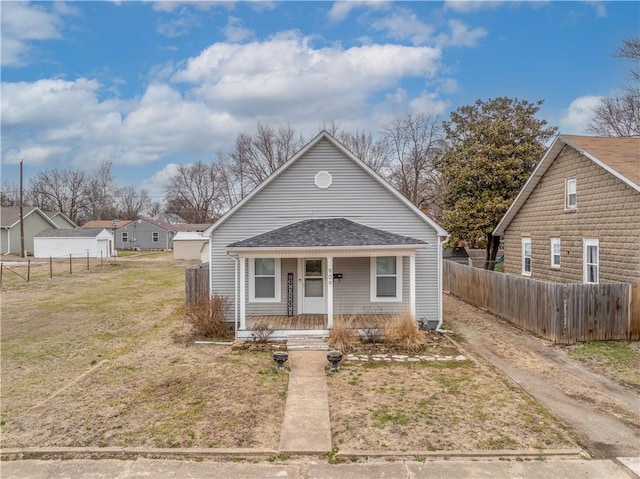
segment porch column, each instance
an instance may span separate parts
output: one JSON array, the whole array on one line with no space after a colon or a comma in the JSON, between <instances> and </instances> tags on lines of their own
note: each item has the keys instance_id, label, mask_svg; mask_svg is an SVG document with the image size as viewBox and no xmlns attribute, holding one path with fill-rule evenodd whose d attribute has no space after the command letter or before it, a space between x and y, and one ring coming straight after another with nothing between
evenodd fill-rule
<instances>
[{"instance_id":1,"label":"porch column","mask_svg":"<svg viewBox=\"0 0 640 479\"><path fill-rule=\"evenodd\" d=\"M239 273L240 283L239 287L240 305L240 329L245 331L246 327L246 311L245 307L246 297L246 258L241 256L239 259L239 266L240 270Z\"/></svg>"},{"instance_id":2,"label":"porch column","mask_svg":"<svg viewBox=\"0 0 640 479\"><path fill-rule=\"evenodd\" d=\"M415 253L411 253L409 257L410 261L410 286L410 301L409 299L410 307L410 312L411 316L415 318L416 310L416 274Z\"/></svg>"},{"instance_id":3,"label":"porch column","mask_svg":"<svg viewBox=\"0 0 640 479\"><path fill-rule=\"evenodd\" d=\"M331 328L333 325L333 266L333 257L326 257L327 265L327 285L327 312L328 328Z\"/></svg>"}]
</instances>

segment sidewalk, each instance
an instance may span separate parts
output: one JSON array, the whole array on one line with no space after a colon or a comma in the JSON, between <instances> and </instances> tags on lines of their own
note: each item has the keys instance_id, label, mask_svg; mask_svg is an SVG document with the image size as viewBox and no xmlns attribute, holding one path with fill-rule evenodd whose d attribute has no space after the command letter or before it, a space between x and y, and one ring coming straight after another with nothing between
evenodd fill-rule
<instances>
[{"instance_id":1,"label":"sidewalk","mask_svg":"<svg viewBox=\"0 0 640 479\"><path fill-rule=\"evenodd\" d=\"M527 479L558 479L562 478L581 479L629 479L635 476L629 470L611 460L555 460L533 461L438 461L420 462L410 461L361 463L332 465L324 461L291 462L286 464L225 463L143 459L131 460L119 460L115 459L87 460L20 460L0 463L0 476L4 479L49 479L56 478L79 479L130 479L148 477L156 479L169 478L211 479L268 479L272 478L301 479L456 479L485 478L504 479L510 478ZM636 467L640 464L636 458Z\"/></svg>"},{"instance_id":2,"label":"sidewalk","mask_svg":"<svg viewBox=\"0 0 640 479\"><path fill-rule=\"evenodd\" d=\"M331 451L331 436L327 388L325 372L326 358L326 351L289 351L289 359L291 370L280 442L279 451L284 454L325 454Z\"/></svg>"}]
</instances>

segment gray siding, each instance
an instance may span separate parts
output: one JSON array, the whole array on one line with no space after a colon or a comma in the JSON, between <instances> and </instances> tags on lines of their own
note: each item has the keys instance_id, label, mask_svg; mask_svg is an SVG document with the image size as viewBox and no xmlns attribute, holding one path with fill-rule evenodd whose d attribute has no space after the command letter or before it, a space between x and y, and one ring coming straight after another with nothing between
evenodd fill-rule
<instances>
[{"instance_id":1,"label":"gray siding","mask_svg":"<svg viewBox=\"0 0 640 479\"><path fill-rule=\"evenodd\" d=\"M117 229L116 240L116 249L132 249L135 247L142 249L172 249L173 245L173 239L174 233L144 221L137 222L137 220ZM128 232L128 242L122 243L122 232ZM153 232L157 232L159 241L153 243Z\"/></svg>"},{"instance_id":2,"label":"gray siding","mask_svg":"<svg viewBox=\"0 0 640 479\"><path fill-rule=\"evenodd\" d=\"M437 258L438 240L436 231L329 142L323 139L319 142L286 171L260 192L213 232L211 246L212 292L225 295L234 301L234 261L225 253L225 247L231 243L309 218L330 218L343 217L370 227L376 228L426 241L429 246L416 252L416 313L418 317L438 318L438 295ZM363 297L362 307L377 308L385 307L383 303L370 303L362 293L363 288L368 288L369 278L369 263L360 264L356 261L336 258L337 264L350 262L363 278L358 288L358 297ZM286 314L286 284L282 291L284 300L280 303L263 303L259 305L261 314ZM333 177L333 185L325 191L314 186L314 177L318 171L328 171ZM287 261L282 261L282 278L286 282L287 267L296 274L295 259L286 267ZM405 259L404 297L408 302L408 259ZM342 294L343 281L336 284L336 295ZM337 296L333 302L338 307L345 296ZM247 315L256 312L247 301ZM350 275L346 270L338 271L334 265L334 271Z\"/></svg>"}]
</instances>

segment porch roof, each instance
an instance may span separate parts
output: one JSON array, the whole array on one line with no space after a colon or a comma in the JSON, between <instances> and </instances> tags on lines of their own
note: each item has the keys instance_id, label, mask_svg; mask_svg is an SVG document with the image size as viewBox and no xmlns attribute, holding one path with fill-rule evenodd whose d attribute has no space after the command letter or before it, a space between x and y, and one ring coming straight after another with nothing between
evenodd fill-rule
<instances>
[{"instance_id":1,"label":"porch roof","mask_svg":"<svg viewBox=\"0 0 640 479\"><path fill-rule=\"evenodd\" d=\"M310 219L299 222L230 244L227 248L230 251L245 251L255 249L280 249L287 248L291 249L326 248L384 248L397 247L414 249L427 246L424 241L392 233L360 224L344 218L334 218L330 219Z\"/></svg>"}]
</instances>

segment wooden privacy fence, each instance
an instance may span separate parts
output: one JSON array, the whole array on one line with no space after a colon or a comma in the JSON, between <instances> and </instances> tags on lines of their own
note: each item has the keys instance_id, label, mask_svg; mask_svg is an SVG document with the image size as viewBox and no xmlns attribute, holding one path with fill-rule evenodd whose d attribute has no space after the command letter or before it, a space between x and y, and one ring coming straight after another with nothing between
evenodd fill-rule
<instances>
[{"instance_id":1,"label":"wooden privacy fence","mask_svg":"<svg viewBox=\"0 0 640 479\"><path fill-rule=\"evenodd\" d=\"M187 304L195 304L195 303L199 297L208 297L209 293L209 263L205 263L185 269L185 295Z\"/></svg>"},{"instance_id":2,"label":"wooden privacy fence","mask_svg":"<svg viewBox=\"0 0 640 479\"><path fill-rule=\"evenodd\" d=\"M566 284L545 282L471 267L443 260L443 290L448 291L468 302L493 313L544 338L563 344L595 340L640 339L640 285L623 283L587 284Z\"/></svg>"}]
</instances>

